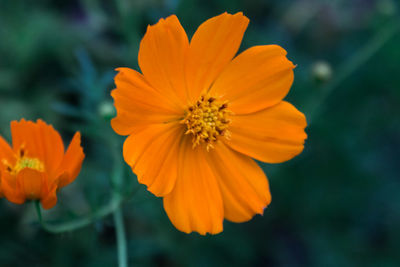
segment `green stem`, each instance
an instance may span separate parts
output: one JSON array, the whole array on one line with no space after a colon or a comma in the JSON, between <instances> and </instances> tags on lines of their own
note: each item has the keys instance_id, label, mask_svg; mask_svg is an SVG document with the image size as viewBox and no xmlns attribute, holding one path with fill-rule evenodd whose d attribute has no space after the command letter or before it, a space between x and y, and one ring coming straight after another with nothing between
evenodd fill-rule
<instances>
[{"instance_id":1,"label":"green stem","mask_svg":"<svg viewBox=\"0 0 400 267\"><path fill-rule=\"evenodd\" d=\"M123 216L121 207L120 207L115 210L113 214L116 232L117 243L118 255L118 259L119 267L126 267L128 266L127 255L127 246L125 230L123 219Z\"/></svg>"},{"instance_id":2,"label":"green stem","mask_svg":"<svg viewBox=\"0 0 400 267\"><path fill-rule=\"evenodd\" d=\"M42 219L42 215L41 210L40 203L37 199L36 201L34 201L35 208L38 216L39 223L42 225L43 223Z\"/></svg>"},{"instance_id":3,"label":"green stem","mask_svg":"<svg viewBox=\"0 0 400 267\"><path fill-rule=\"evenodd\" d=\"M339 67L339 70L334 80L333 80L323 88L322 87L323 94L321 97L319 102L312 108L307 117L310 124L317 119L319 114L321 114L321 110L323 105L326 100L335 89L346 79L356 71L359 67L363 65L374 55L392 38L397 34L400 29L400 24L397 19L392 21L372 38L365 46L356 53L347 61L343 65Z\"/></svg>"},{"instance_id":4,"label":"green stem","mask_svg":"<svg viewBox=\"0 0 400 267\"><path fill-rule=\"evenodd\" d=\"M104 206L92 214L84 215L80 218L57 224L47 223L42 220L39 203L35 202L36 206L36 210L38 215L39 221L43 229L51 233L61 233L76 230L87 226L102 218L111 214L116 211L119 207L122 201L122 199L117 198L113 198L110 203Z\"/></svg>"}]
</instances>

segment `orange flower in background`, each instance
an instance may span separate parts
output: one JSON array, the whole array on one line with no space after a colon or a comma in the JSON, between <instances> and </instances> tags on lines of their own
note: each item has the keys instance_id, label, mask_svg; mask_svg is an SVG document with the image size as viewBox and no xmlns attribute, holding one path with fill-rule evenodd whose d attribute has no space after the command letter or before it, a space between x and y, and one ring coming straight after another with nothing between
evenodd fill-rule
<instances>
[{"instance_id":1,"label":"orange flower in background","mask_svg":"<svg viewBox=\"0 0 400 267\"><path fill-rule=\"evenodd\" d=\"M112 93L118 114L111 122L114 130L121 135L129 135L124 144L123 151L124 158L137 176L140 183L147 185L149 191L163 199L166 213L176 228L187 233L195 231L201 234L222 232L224 218L233 222L245 222L257 214L262 214L271 199L267 178L262 170L252 158L269 163L278 163L291 159L303 150L306 122L304 115L288 102L282 100L288 93L293 81L293 65L286 57L286 50L276 45L253 46L235 57L249 21L241 12L234 15L225 13L207 20L199 27L190 42L177 17L173 15L148 28L141 42L138 59L142 74L128 68L119 68L115 78L116 88Z\"/></svg>"},{"instance_id":2,"label":"orange flower in background","mask_svg":"<svg viewBox=\"0 0 400 267\"><path fill-rule=\"evenodd\" d=\"M11 122L12 143L12 149L8 144L0 135L0 181L2 193L9 201L17 204L21 204L28 200L40 200L43 208L48 209L52 208L57 202L57 198L56 194L59 189L73 182L79 173L85 156L81 144L81 137L79 131L75 134L66 152L64 150L64 145L59 133L51 126L39 119L36 123L22 119L20 122L14 121Z\"/></svg>"}]
</instances>

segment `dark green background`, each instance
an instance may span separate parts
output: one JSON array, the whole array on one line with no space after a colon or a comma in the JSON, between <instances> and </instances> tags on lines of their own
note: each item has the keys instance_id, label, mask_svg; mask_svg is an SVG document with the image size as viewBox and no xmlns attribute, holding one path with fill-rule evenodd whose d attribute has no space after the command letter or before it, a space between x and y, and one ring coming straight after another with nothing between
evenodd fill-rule
<instances>
[{"instance_id":1,"label":"dark green background","mask_svg":"<svg viewBox=\"0 0 400 267\"><path fill-rule=\"evenodd\" d=\"M119 146L124 138L115 135L109 125L111 100L109 93L113 86L114 67L126 66L137 69L138 46L147 26L170 14L176 14L190 37L202 21L226 11L231 12L242 11L251 20L240 50L263 44L279 44L288 51L288 57L296 64L294 85L287 99L307 115L309 123L307 130L309 136L302 154L289 162L276 165L261 164L269 177L273 200L264 215L242 224L224 223L224 233L214 236L188 235L177 231L169 221L162 207L162 202L137 184L134 174L125 166L123 193L130 197L124 206L130 265L154 266L400 266L400 63L399 4L396 0L277 1L255 0L184 1L174 0L103 1L97 0L65 1L35 0L0 0L0 134L10 141L9 124L11 120L23 118L32 119L42 118L56 127L68 143L74 131L81 130L86 157L81 174L74 183L61 192L57 206L43 215L46 221L60 222L94 212L109 200L111 192L110 176L112 159L110 148L104 143L104 136ZM115 266L117 262L115 231L111 215L81 230L54 235L40 229L32 203L18 206L1 199L0 204L0 266ZM317 62L326 62L332 69L331 78L320 74Z\"/></svg>"}]
</instances>

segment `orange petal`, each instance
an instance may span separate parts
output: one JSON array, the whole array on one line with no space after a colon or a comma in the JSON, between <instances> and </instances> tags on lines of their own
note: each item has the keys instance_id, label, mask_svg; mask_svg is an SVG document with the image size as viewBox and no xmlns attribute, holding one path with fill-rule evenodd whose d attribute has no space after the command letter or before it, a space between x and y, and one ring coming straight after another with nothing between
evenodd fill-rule
<instances>
[{"instance_id":1,"label":"orange petal","mask_svg":"<svg viewBox=\"0 0 400 267\"><path fill-rule=\"evenodd\" d=\"M218 78L211 88L212 94L217 96L221 96L225 99L229 100L229 109L237 114L245 114L261 110L279 103L288 94L294 78L293 71L294 65L286 57L286 51L278 45L266 45L264 46L256 46L248 49L235 58Z\"/></svg>"},{"instance_id":2,"label":"orange petal","mask_svg":"<svg viewBox=\"0 0 400 267\"><path fill-rule=\"evenodd\" d=\"M110 93L114 99L116 110L117 108L117 117L112 120L111 124L114 130L121 135L127 135L144 127L150 124L159 123L175 119L178 116L182 116L184 109L180 109L171 102L170 102L168 97L165 97L149 85L141 74L129 68L118 68L119 73L115 76L115 81L117 88Z\"/></svg>"},{"instance_id":3,"label":"orange petal","mask_svg":"<svg viewBox=\"0 0 400 267\"><path fill-rule=\"evenodd\" d=\"M37 139L37 143L40 144L41 153L43 153L43 157L44 163L46 167L46 171L50 176L54 176L56 171L59 167L64 155L64 145L62 139L60 135L51 125L47 125L46 123L39 119L37 122L37 129L39 138Z\"/></svg>"},{"instance_id":4,"label":"orange petal","mask_svg":"<svg viewBox=\"0 0 400 267\"><path fill-rule=\"evenodd\" d=\"M33 157L37 157L42 154L40 145L37 141L40 139L38 131L37 126L34 122L30 121L26 121L24 118L19 121L12 121L10 125L12 136L13 150L14 148L15 153L18 153L22 146L24 148L28 151L28 156Z\"/></svg>"},{"instance_id":5,"label":"orange petal","mask_svg":"<svg viewBox=\"0 0 400 267\"><path fill-rule=\"evenodd\" d=\"M4 176L1 172L6 172L6 168L8 167L6 164L14 165L15 161L14 153L13 151L7 142L0 135L0 197L3 197L4 195L2 187L4 182L1 181L5 178L1 177Z\"/></svg>"},{"instance_id":6,"label":"orange petal","mask_svg":"<svg viewBox=\"0 0 400 267\"><path fill-rule=\"evenodd\" d=\"M188 233L195 231L203 235L207 233L215 234L223 231L223 219L224 215L222 198L216 176L215 175L205 159L207 153L202 145L193 149L191 137L185 136L179 156L179 163L178 178L175 186L172 192L168 195L164 197L164 208L170 220L178 230Z\"/></svg>"},{"instance_id":7,"label":"orange petal","mask_svg":"<svg viewBox=\"0 0 400 267\"><path fill-rule=\"evenodd\" d=\"M61 138L58 132L51 126L39 119L36 123L22 119L20 122L14 121L11 122L11 130L12 134L14 150L16 154L22 147L25 150L26 156L36 158L43 161L46 170L50 175L54 175L61 162L64 152L64 146Z\"/></svg>"},{"instance_id":8,"label":"orange petal","mask_svg":"<svg viewBox=\"0 0 400 267\"><path fill-rule=\"evenodd\" d=\"M147 81L157 90L167 96L173 99L175 103L185 104L183 101L186 97L186 88L184 76L184 64L185 58L189 44L187 36L178 19L174 14L164 19L160 19L159 22L152 26L148 26L147 30L140 44L138 59L140 68Z\"/></svg>"},{"instance_id":9,"label":"orange petal","mask_svg":"<svg viewBox=\"0 0 400 267\"><path fill-rule=\"evenodd\" d=\"M242 11L233 15L225 13L207 20L198 28L190 42L186 72L187 85L191 92L189 99L192 102L196 101L199 96L203 91L208 90L211 85L236 54L239 48L245 31L249 22L248 18L244 16Z\"/></svg>"},{"instance_id":10,"label":"orange petal","mask_svg":"<svg viewBox=\"0 0 400 267\"><path fill-rule=\"evenodd\" d=\"M20 184L16 182L16 178L14 174L13 176L8 172L2 172L2 187L3 193L7 200L11 202L16 204L20 204L24 203L26 199L24 191L22 189Z\"/></svg>"},{"instance_id":11,"label":"orange petal","mask_svg":"<svg viewBox=\"0 0 400 267\"><path fill-rule=\"evenodd\" d=\"M58 185L59 188L63 187L69 184L75 180L79 173L81 169L82 164L85 157L85 155L81 146L81 137L80 132L76 132L65 154L60 166L59 173L62 175L56 178L59 178ZM48 186L52 187L51 180Z\"/></svg>"},{"instance_id":12,"label":"orange petal","mask_svg":"<svg viewBox=\"0 0 400 267\"><path fill-rule=\"evenodd\" d=\"M5 169L7 166L4 165L4 161L7 161L8 163L13 165L15 163L15 159L14 155L15 155L13 151L7 142L0 136L0 171Z\"/></svg>"},{"instance_id":13,"label":"orange petal","mask_svg":"<svg viewBox=\"0 0 400 267\"><path fill-rule=\"evenodd\" d=\"M36 170L28 168L24 168L26 169L22 169L16 176L16 179L17 187L21 186L20 187L25 196L26 199L30 199L32 200L37 199L41 199L42 196L45 190L44 186L45 180L45 173L40 172Z\"/></svg>"},{"instance_id":14,"label":"orange petal","mask_svg":"<svg viewBox=\"0 0 400 267\"><path fill-rule=\"evenodd\" d=\"M146 185L149 191L158 196L163 196L171 192L174 186L177 176L178 160L178 149L184 132L183 125L176 123L172 124L163 124L151 126L136 134L130 135L125 141L123 149L124 160L131 166L133 171L137 176L139 182Z\"/></svg>"},{"instance_id":15,"label":"orange petal","mask_svg":"<svg viewBox=\"0 0 400 267\"><path fill-rule=\"evenodd\" d=\"M267 205L271 202L271 197L267 178L262 170L255 161L248 157L231 149L224 144L221 143L215 146L215 150L210 151L209 156L210 164L217 175L224 203L224 210L225 218L234 222L242 222L250 220L256 214L262 214Z\"/></svg>"},{"instance_id":16,"label":"orange petal","mask_svg":"<svg viewBox=\"0 0 400 267\"><path fill-rule=\"evenodd\" d=\"M57 188L56 186L46 194L41 200L42 207L45 209L50 209L56 205L57 201L57 197L56 192L57 192Z\"/></svg>"},{"instance_id":17,"label":"orange petal","mask_svg":"<svg viewBox=\"0 0 400 267\"><path fill-rule=\"evenodd\" d=\"M224 140L229 146L237 151L264 162L273 163L277 163L289 160L300 153L303 149L304 145L304 140L308 137L304 131L306 124L305 116L292 105L284 101L270 108L254 113L246 115L240 115L232 117L232 122L228 129L231 131L231 140Z\"/></svg>"}]
</instances>

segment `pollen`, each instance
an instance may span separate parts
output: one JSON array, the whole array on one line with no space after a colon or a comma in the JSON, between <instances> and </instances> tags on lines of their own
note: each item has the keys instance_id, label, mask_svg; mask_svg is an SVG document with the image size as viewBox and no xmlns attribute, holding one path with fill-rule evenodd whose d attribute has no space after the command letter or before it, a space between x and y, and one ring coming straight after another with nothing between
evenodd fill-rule
<instances>
[{"instance_id":1,"label":"pollen","mask_svg":"<svg viewBox=\"0 0 400 267\"><path fill-rule=\"evenodd\" d=\"M28 168L42 172L45 170L43 162L37 158L33 158L29 157L26 156L26 151L23 149L21 149L19 155L17 156L17 160L14 166L13 167L10 163L3 159L3 163L6 167L7 171L8 171L13 174L17 174L18 173L22 170L26 168Z\"/></svg>"},{"instance_id":2,"label":"pollen","mask_svg":"<svg viewBox=\"0 0 400 267\"><path fill-rule=\"evenodd\" d=\"M193 134L193 148L200 144L205 143L207 150L213 148L213 144L217 141L220 136L229 139L230 133L227 129L230 123L229 117L232 113L227 109L228 105L227 102L220 102L215 98L204 94L195 104L187 109L185 113L185 117L182 122L187 125L187 130L185 134Z\"/></svg>"}]
</instances>

